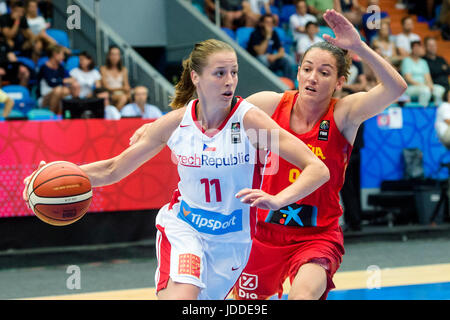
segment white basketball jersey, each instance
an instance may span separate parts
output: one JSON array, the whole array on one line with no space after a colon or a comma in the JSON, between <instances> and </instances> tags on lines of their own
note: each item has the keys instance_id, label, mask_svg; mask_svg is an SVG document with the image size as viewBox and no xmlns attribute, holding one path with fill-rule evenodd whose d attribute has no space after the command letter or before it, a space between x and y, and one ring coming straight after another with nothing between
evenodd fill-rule
<instances>
[{"instance_id":1,"label":"white basketball jersey","mask_svg":"<svg viewBox=\"0 0 450 320\"><path fill-rule=\"evenodd\" d=\"M177 216L199 232L204 237L208 239L229 239L235 242L245 242L250 240L254 231L256 220L256 208L252 208L235 197L236 193L245 188L260 188L261 180L259 166L256 167L257 151L250 142L245 131L243 120L245 113L255 106L239 97L229 115L215 133L206 135L195 115L195 107L199 100L193 100L188 104L183 118L179 126L172 134L167 144L172 151L172 159L177 161L180 180L178 187L180 194L180 208Z\"/></svg>"}]
</instances>

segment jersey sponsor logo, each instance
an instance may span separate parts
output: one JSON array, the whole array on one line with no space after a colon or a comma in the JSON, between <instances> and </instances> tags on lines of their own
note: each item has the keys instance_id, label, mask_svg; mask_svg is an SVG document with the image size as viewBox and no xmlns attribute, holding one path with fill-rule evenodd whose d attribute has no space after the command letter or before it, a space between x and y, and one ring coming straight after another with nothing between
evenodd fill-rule
<instances>
[{"instance_id":1,"label":"jersey sponsor logo","mask_svg":"<svg viewBox=\"0 0 450 320\"><path fill-rule=\"evenodd\" d=\"M195 229L200 232L213 235L221 235L242 230L242 209L235 210L230 215L225 215L215 212L190 207L186 202L182 201L180 207L178 217L189 224Z\"/></svg>"},{"instance_id":2,"label":"jersey sponsor logo","mask_svg":"<svg viewBox=\"0 0 450 320\"><path fill-rule=\"evenodd\" d=\"M241 277L239 279L239 287L246 290L255 290L258 286L258 276L256 275L246 273L242 273Z\"/></svg>"},{"instance_id":3,"label":"jersey sponsor logo","mask_svg":"<svg viewBox=\"0 0 450 320\"><path fill-rule=\"evenodd\" d=\"M303 227L313 227L317 226L317 207L309 205L300 205L296 203L292 204L275 211L270 211L266 218L265 222L288 226Z\"/></svg>"},{"instance_id":4,"label":"jersey sponsor logo","mask_svg":"<svg viewBox=\"0 0 450 320\"><path fill-rule=\"evenodd\" d=\"M258 276L256 275L246 273L242 273L239 279L238 288L238 296L244 299L258 299L258 295L255 293L251 291L255 290L258 286Z\"/></svg>"},{"instance_id":5,"label":"jersey sponsor logo","mask_svg":"<svg viewBox=\"0 0 450 320\"><path fill-rule=\"evenodd\" d=\"M208 167L208 166L217 168L221 167L232 166L250 163L250 154L244 154L243 152L239 152L236 154L230 154L223 157L218 157L210 156L206 154L199 155L195 153L190 156L180 155L176 155L177 164L184 166L191 167L197 167L199 168L204 166ZM214 150L206 150L209 151L215 151L215 147Z\"/></svg>"}]
</instances>

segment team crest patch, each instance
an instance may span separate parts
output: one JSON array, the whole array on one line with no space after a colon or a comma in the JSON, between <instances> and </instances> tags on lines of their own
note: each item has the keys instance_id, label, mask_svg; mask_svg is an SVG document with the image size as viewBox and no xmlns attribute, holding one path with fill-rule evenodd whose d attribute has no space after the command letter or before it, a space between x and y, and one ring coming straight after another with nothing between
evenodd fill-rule
<instances>
[{"instance_id":1,"label":"team crest patch","mask_svg":"<svg viewBox=\"0 0 450 320\"><path fill-rule=\"evenodd\" d=\"M330 125L330 121L328 120L324 120L320 123L319 130L318 140L324 141L328 141L328 137Z\"/></svg>"},{"instance_id":2,"label":"team crest patch","mask_svg":"<svg viewBox=\"0 0 450 320\"><path fill-rule=\"evenodd\" d=\"M192 254L180 254L179 256L178 273L180 275L191 275L195 277L200 278L200 259L201 258L196 255Z\"/></svg>"},{"instance_id":3,"label":"team crest patch","mask_svg":"<svg viewBox=\"0 0 450 320\"><path fill-rule=\"evenodd\" d=\"M231 142L234 144L241 143L241 142L240 123L238 122L231 124Z\"/></svg>"}]
</instances>

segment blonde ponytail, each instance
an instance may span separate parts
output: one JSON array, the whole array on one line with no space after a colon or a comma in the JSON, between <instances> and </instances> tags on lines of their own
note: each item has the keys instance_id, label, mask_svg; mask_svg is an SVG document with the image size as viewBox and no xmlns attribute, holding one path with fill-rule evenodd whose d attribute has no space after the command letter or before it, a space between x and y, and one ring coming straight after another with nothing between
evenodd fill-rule
<instances>
[{"instance_id":1,"label":"blonde ponytail","mask_svg":"<svg viewBox=\"0 0 450 320\"><path fill-rule=\"evenodd\" d=\"M192 68L191 55L190 57L182 62L183 69L180 80L178 82L175 87L175 98L174 96L170 104L172 109L177 109L181 108L185 105L194 97L196 89L191 79L191 74Z\"/></svg>"}]
</instances>

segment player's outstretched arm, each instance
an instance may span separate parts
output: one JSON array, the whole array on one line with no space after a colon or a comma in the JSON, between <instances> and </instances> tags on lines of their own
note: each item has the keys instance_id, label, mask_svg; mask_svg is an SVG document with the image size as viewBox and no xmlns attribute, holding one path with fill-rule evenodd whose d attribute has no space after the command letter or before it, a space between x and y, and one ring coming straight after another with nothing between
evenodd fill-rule
<instances>
[{"instance_id":1,"label":"player's outstretched arm","mask_svg":"<svg viewBox=\"0 0 450 320\"><path fill-rule=\"evenodd\" d=\"M276 150L278 155L302 170L302 172L297 180L288 187L275 195L270 195L259 189L243 189L236 194L236 198L241 198L242 202L264 209L276 210L306 197L329 180L329 170L323 162L313 154L311 150L300 140L282 128L265 113L261 110L255 108L248 111L244 118L244 125L247 131L254 130L253 132L257 132L256 136L267 136L267 141L256 141L257 147L261 148L266 147L270 150ZM267 130L267 135L259 135L260 130Z\"/></svg>"},{"instance_id":2,"label":"player's outstretched arm","mask_svg":"<svg viewBox=\"0 0 450 320\"><path fill-rule=\"evenodd\" d=\"M325 14L323 15L324 19L333 30L336 37L333 38L328 35L322 36L325 40L343 49L350 50L355 53L369 65L376 75L380 83L376 86L367 92L362 92L349 95L341 99L336 106L336 112L342 112L346 117L345 121L351 126L358 126L364 121L381 112L403 94L407 87L407 83L389 62L375 52L365 43L360 38L359 34L351 23L341 14L333 10L327 10Z\"/></svg>"},{"instance_id":3,"label":"player's outstretched arm","mask_svg":"<svg viewBox=\"0 0 450 320\"><path fill-rule=\"evenodd\" d=\"M119 181L134 171L144 163L153 157L163 149L170 136L180 123L185 108L173 111L167 114L155 121L149 130L145 130L140 140L125 150L120 154L113 158L92 163L79 166L89 177L92 187L98 187L112 184ZM27 188L31 178L34 173L47 163L41 161L36 171L24 179L25 186L23 192L23 199L27 202Z\"/></svg>"},{"instance_id":4,"label":"player's outstretched arm","mask_svg":"<svg viewBox=\"0 0 450 320\"><path fill-rule=\"evenodd\" d=\"M165 146L172 133L178 127L185 109L183 108L171 112L153 122L145 132L139 141L129 147L116 157L80 166L81 169L89 176L92 186L96 187L108 185L118 182L130 174L161 151Z\"/></svg>"}]
</instances>

